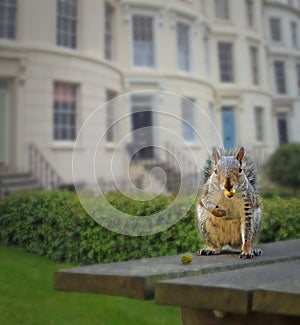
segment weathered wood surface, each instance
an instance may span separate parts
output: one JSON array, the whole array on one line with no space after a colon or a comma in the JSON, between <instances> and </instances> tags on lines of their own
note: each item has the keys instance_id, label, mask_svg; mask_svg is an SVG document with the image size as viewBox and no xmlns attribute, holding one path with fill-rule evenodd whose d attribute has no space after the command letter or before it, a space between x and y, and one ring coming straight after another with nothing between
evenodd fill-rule
<instances>
[{"instance_id":1,"label":"weathered wood surface","mask_svg":"<svg viewBox=\"0 0 300 325\"><path fill-rule=\"evenodd\" d=\"M270 264L237 270L226 271L209 274L199 276L187 277L159 282L156 286L156 301L158 304L165 305L213 310L243 314L247 314L252 311L300 316L300 260Z\"/></svg>"},{"instance_id":2,"label":"weathered wood surface","mask_svg":"<svg viewBox=\"0 0 300 325\"><path fill-rule=\"evenodd\" d=\"M300 259L300 240L289 241L259 245L263 251L263 255L250 260L239 259L237 255L201 256L194 256L192 263L187 265L183 265L180 260L181 255L152 258L132 261L79 267L61 270L54 274L54 286L57 290L81 292L86 292L122 296L140 299L153 299L155 284L160 280L179 278L211 273L224 272L231 270L247 268L274 263L289 261Z\"/></svg>"}]
</instances>

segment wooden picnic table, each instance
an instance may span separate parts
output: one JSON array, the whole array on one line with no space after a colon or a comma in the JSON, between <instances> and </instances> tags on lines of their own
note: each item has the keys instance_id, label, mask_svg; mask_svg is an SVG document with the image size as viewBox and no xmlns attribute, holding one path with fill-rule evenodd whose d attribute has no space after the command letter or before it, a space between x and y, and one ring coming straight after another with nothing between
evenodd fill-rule
<instances>
[{"instance_id":1,"label":"wooden picnic table","mask_svg":"<svg viewBox=\"0 0 300 325\"><path fill-rule=\"evenodd\" d=\"M54 274L54 287L58 290L95 293L129 297L139 299L154 299L158 305L178 306L181 310L182 324L186 325L211 324L253 324L257 325L270 320L272 324L300 324L300 239L260 245L264 255L249 260L241 259L235 254L212 256L194 256L192 263L184 266L180 260L181 255L168 256L131 261L79 267L61 270Z\"/></svg>"}]
</instances>

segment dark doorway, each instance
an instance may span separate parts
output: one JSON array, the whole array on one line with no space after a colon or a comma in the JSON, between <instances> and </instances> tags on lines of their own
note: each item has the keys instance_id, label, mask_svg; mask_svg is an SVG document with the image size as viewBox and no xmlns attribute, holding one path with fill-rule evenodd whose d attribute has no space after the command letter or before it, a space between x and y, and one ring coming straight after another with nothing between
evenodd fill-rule
<instances>
[{"instance_id":1,"label":"dark doorway","mask_svg":"<svg viewBox=\"0 0 300 325\"><path fill-rule=\"evenodd\" d=\"M133 136L133 140L134 148L136 152L135 158L144 159L150 159L154 157L153 135L152 131L153 121L153 116L151 108L152 104L152 98L149 96L132 96L132 112L131 117Z\"/></svg>"},{"instance_id":2,"label":"dark doorway","mask_svg":"<svg viewBox=\"0 0 300 325\"><path fill-rule=\"evenodd\" d=\"M279 113L277 116L277 122L278 132L279 144L282 145L288 143L288 127L287 114L285 113Z\"/></svg>"}]
</instances>

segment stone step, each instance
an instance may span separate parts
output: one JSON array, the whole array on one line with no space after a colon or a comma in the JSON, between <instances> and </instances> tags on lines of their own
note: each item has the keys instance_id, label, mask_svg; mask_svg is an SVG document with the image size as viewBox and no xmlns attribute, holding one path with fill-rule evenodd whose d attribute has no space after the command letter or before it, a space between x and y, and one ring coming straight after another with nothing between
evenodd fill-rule
<instances>
[{"instance_id":1,"label":"stone step","mask_svg":"<svg viewBox=\"0 0 300 325\"><path fill-rule=\"evenodd\" d=\"M14 172L14 170L10 167L6 165L5 165L2 163L0 163L0 176L3 175L9 174Z\"/></svg>"},{"instance_id":2,"label":"stone step","mask_svg":"<svg viewBox=\"0 0 300 325\"><path fill-rule=\"evenodd\" d=\"M42 185L29 173L23 172L25 173L4 173L0 174L0 178L2 190L3 193L8 194L12 192L18 191L29 190L38 190L42 189Z\"/></svg>"},{"instance_id":3,"label":"stone step","mask_svg":"<svg viewBox=\"0 0 300 325\"><path fill-rule=\"evenodd\" d=\"M32 178L31 173L25 172L23 173L6 173L0 174L2 181L7 182L18 182L18 181L22 182L24 180L28 180L26 179Z\"/></svg>"}]
</instances>

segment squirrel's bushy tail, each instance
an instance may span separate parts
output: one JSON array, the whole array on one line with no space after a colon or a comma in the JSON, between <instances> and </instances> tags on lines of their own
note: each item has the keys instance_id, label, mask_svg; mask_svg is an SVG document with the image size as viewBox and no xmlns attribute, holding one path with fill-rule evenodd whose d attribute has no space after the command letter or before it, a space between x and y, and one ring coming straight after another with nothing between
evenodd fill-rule
<instances>
[{"instance_id":1,"label":"squirrel's bushy tail","mask_svg":"<svg viewBox=\"0 0 300 325\"><path fill-rule=\"evenodd\" d=\"M255 190L257 185L257 180L256 171L254 163L250 157L246 154L245 154L243 158L242 165L243 170L249 181L252 186L253 186ZM214 160L211 156L206 162L206 163L203 169L202 183L205 184L213 172L214 170ZM232 159L236 159L237 152L238 151L233 149L229 150L222 149L218 149L218 153L219 152L221 157L232 157Z\"/></svg>"}]
</instances>

